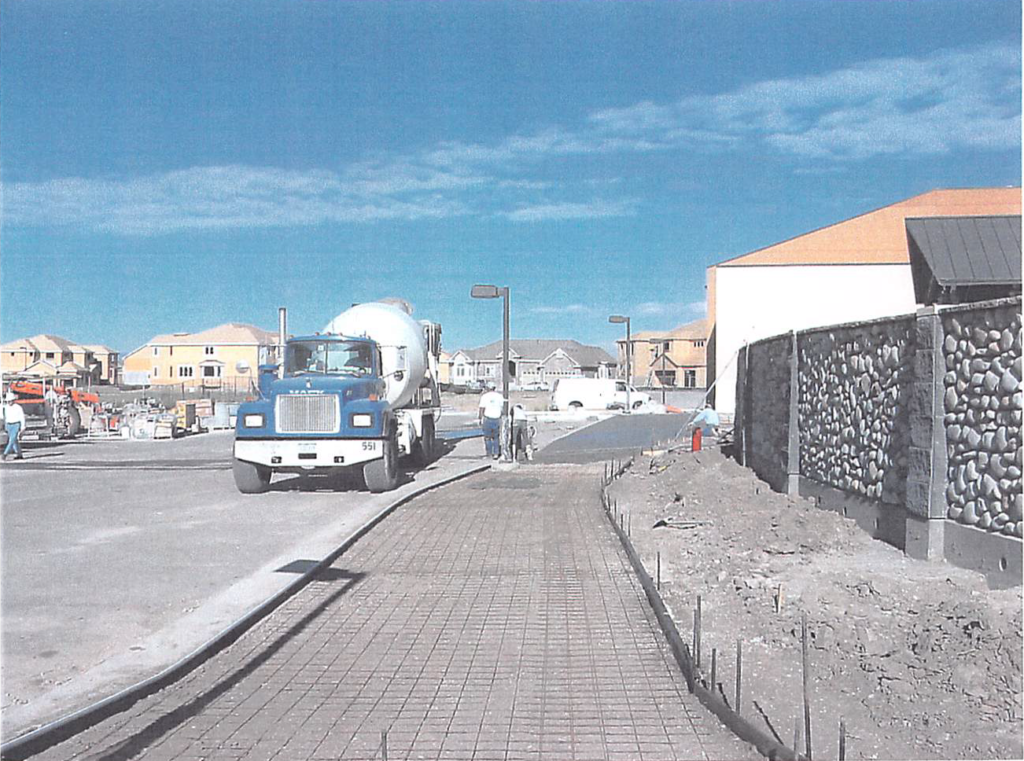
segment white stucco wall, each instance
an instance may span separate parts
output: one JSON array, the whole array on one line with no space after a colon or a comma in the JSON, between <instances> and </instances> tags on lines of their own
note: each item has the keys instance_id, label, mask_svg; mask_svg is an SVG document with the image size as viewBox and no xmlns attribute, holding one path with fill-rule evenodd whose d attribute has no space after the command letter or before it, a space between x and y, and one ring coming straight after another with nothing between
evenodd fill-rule
<instances>
[{"instance_id":1,"label":"white stucco wall","mask_svg":"<svg viewBox=\"0 0 1024 761\"><path fill-rule=\"evenodd\" d=\"M744 343L795 330L914 312L916 307L910 264L901 265L827 265L718 267L716 273L716 368L715 405L721 413L735 412L736 362L733 355Z\"/></svg>"}]
</instances>

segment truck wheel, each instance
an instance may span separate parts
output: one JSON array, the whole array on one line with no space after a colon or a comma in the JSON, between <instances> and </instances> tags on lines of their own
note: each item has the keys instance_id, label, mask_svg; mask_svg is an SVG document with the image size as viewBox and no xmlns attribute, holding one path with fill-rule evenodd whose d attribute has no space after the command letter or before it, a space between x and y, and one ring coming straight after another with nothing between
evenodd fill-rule
<instances>
[{"instance_id":1,"label":"truck wheel","mask_svg":"<svg viewBox=\"0 0 1024 761\"><path fill-rule=\"evenodd\" d=\"M582 409L583 406L581 402L575 401L569 403L569 407L572 408L578 409Z\"/></svg>"},{"instance_id":2,"label":"truck wheel","mask_svg":"<svg viewBox=\"0 0 1024 761\"><path fill-rule=\"evenodd\" d=\"M422 426L423 428L422 434L416 445L413 459L417 466L421 467L425 467L431 463L434 459L436 451L436 436L434 420L432 415L424 418Z\"/></svg>"},{"instance_id":3,"label":"truck wheel","mask_svg":"<svg viewBox=\"0 0 1024 761\"><path fill-rule=\"evenodd\" d=\"M398 485L398 449L395 435L393 431L383 443L383 457L366 463L363 468L363 477L369 491L373 493L380 493L392 490Z\"/></svg>"},{"instance_id":4,"label":"truck wheel","mask_svg":"<svg viewBox=\"0 0 1024 761\"><path fill-rule=\"evenodd\" d=\"M271 475L271 469L236 459L233 463L233 473L236 486L241 493L248 494L256 494L265 492L269 486Z\"/></svg>"}]
</instances>

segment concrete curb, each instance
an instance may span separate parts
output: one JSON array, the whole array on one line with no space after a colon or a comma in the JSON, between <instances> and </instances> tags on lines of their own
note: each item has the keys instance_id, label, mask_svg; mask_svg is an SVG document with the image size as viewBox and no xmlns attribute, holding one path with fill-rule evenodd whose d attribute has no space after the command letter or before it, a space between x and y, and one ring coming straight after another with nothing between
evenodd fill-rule
<instances>
[{"instance_id":1,"label":"concrete curb","mask_svg":"<svg viewBox=\"0 0 1024 761\"><path fill-rule=\"evenodd\" d=\"M398 507L434 489L490 469L491 464L481 464L412 491L383 507L348 535L339 546L307 571L193 651L156 674L99 701L35 729L0 746L0 760L5 761L19 761L39 753L119 712L176 681L229 645L301 589L318 573L328 567L361 538Z\"/></svg>"}]
</instances>

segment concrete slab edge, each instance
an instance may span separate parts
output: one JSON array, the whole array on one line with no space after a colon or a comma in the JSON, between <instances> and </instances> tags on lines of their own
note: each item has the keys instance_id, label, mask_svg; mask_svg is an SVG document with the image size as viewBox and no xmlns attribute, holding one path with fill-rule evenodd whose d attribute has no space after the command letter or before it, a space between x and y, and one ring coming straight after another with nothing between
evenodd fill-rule
<instances>
[{"instance_id":1,"label":"concrete slab edge","mask_svg":"<svg viewBox=\"0 0 1024 761\"><path fill-rule=\"evenodd\" d=\"M348 535L339 546L307 571L206 642L165 669L146 679L92 704L28 732L0 746L0 761L19 761L37 754L126 709L140 700L164 688L187 674L232 643L306 585L317 574L328 567L394 510L429 491L490 469L488 463L474 466L408 493L383 507Z\"/></svg>"},{"instance_id":2,"label":"concrete slab edge","mask_svg":"<svg viewBox=\"0 0 1024 761\"><path fill-rule=\"evenodd\" d=\"M682 639L671 613L661 596L656 584L644 566L627 533L616 520L606 488L634 463L631 459L611 469L606 479L602 481L601 498L605 513L633 568L690 691L728 729L737 737L753 746L761 755L773 761L804 761L806 757L789 748L735 712L715 685L708 685L699 667L695 664L689 647Z\"/></svg>"}]
</instances>

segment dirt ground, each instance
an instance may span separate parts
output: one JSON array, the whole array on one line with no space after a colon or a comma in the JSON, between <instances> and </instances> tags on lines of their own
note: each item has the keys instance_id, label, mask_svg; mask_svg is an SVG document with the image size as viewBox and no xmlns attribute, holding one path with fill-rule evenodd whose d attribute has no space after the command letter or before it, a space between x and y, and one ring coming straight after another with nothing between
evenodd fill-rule
<instances>
[{"instance_id":1,"label":"dirt ground","mask_svg":"<svg viewBox=\"0 0 1024 761\"><path fill-rule=\"evenodd\" d=\"M783 742L793 748L796 722L802 724L801 619L806 614L809 632L813 758L837 759L840 717L847 726L847 758L896 759L1022 759L1022 650L1021 587L992 592L981 575L944 564L909 560L899 550L871 538L843 516L816 508L811 501L775 493L751 472L713 448L697 453L682 451L645 456L610 487L610 496L628 517L632 540L653 578L660 553L662 593L685 640L690 637L697 594L702 596L702 646L704 673L710 673L711 649L717 649L717 680L731 703L735 688L736 640L743 640L743 714L760 721ZM652 527L665 518L676 527Z\"/></svg>"}]
</instances>

